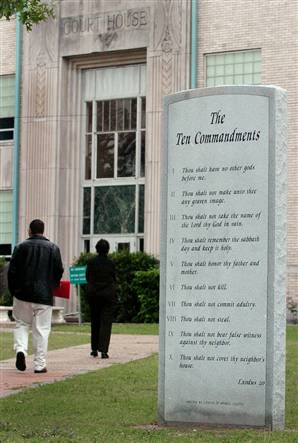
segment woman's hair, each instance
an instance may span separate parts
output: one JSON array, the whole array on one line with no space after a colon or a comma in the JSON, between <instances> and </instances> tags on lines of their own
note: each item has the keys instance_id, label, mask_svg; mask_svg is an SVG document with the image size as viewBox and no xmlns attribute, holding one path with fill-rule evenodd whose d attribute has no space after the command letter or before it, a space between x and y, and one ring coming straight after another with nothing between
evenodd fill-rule
<instances>
[{"instance_id":1,"label":"woman's hair","mask_svg":"<svg viewBox=\"0 0 298 443\"><path fill-rule=\"evenodd\" d=\"M108 254L110 247L110 246L107 240L101 239L97 242L97 243L95 247L98 254L101 255L106 256Z\"/></svg>"}]
</instances>

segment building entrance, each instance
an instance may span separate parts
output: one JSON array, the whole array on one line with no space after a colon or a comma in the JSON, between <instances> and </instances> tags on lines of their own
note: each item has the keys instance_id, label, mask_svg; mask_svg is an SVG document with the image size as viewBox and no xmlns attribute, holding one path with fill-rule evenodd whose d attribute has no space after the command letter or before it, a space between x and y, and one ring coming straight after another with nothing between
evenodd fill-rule
<instances>
[{"instance_id":1,"label":"building entrance","mask_svg":"<svg viewBox=\"0 0 298 443\"><path fill-rule=\"evenodd\" d=\"M124 250L134 251L143 250L144 236L145 159L146 131L146 67L140 64L120 67L93 69L83 71L82 122L83 126L82 143L82 234L83 247L86 251L93 250L97 241L102 237L110 241L111 251Z\"/></svg>"}]
</instances>

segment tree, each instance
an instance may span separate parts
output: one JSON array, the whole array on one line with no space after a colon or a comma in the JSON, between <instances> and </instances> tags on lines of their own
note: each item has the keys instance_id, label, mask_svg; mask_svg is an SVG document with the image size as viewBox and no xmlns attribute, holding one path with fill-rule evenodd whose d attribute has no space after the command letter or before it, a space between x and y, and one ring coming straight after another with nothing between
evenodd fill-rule
<instances>
[{"instance_id":1,"label":"tree","mask_svg":"<svg viewBox=\"0 0 298 443\"><path fill-rule=\"evenodd\" d=\"M37 24L41 22L46 20L51 17L54 17L54 10L52 1L48 4L47 4L40 0L1 0L0 5L0 18L5 18L9 20L17 14L18 14L21 22L25 25L27 30L31 31L34 24Z\"/></svg>"}]
</instances>

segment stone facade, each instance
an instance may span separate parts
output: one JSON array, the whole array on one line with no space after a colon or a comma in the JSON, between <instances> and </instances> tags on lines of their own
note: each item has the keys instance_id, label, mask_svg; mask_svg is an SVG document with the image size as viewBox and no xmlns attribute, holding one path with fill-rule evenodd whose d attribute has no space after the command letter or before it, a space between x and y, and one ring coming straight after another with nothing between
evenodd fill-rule
<instances>
[{"instance_id":1,"label":"stone facade","mask_svg":"<svg viewBox=\"0 0 298 443\"><path fill-rule=\"evenodd\" d=\"M25 238L28 223L32 218L40 217L45 220L49 237L60 244L66 266L79 254L82 248L81 235L81 149L78 131L80 108L81 74L84 69L132 63L145 63L147 71L147 130L146 153L145 220L145 250L159 256L159 219L161 124L163 95L190 88L191 0L185 0L120 0L108 0L99 2L67 1L57 2L56 18L33 28L31 34L24 31L22 76L23 80L20 175L20 205L19 238ZM298 192L298 158L297 153L298 137L297 108L298 104L297 81L298 47L294 34L297 29L298 12L291 0L262 0L256 3L243 0L197 0L198 14L197 67L198 87L205 87L205 54L238 50L261 49L262 59L262 84L275 84L289 91L289 132L288 263L288 295L298 299ZM0 43L4 49L0 56L0 74L14 72L15 66L15 22L0 21ZM68 309L74 312L76 303L73 299ZM11 168L11 162L6 164L6 170Z\"/></svg>"},{"instance_id":2,"label":"stone facade","mask_svg":"<svg viewBox=\"0 0 298 443\"><path fill-rule=\"evenodd\" d=\"M45 220L49 237L59 242L65 263L70 264L73 258L80 253L81 241L80 237L81 215L80 189L81 155L77 116L80 112L81 70L97 67L120 63L116 51L128 51L131 63L140 60L139 50L143 49L143 61L147 63L147 71L149 78L147 93L147 115L145 221L145 250L159 255L159 194L162 97L166 94L189 88L190 2L176 1L145 2L141 4L137 1L114 1L96 3L84 2L60 2L55 20L50 20L24 36L23 79L24 85L22 113L23 117L21 151L20 238L23 236L30 219L38 216ZM75 298L68 308L71 312L75 309ZM97 55L104 55L104 63Z\"/></svg>"}]
</instances>

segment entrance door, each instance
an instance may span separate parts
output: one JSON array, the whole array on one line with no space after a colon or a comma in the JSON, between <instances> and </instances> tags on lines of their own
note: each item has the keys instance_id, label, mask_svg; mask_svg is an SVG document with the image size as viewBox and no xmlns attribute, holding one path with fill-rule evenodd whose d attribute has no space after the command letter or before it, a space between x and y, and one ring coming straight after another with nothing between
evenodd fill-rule
<instances>
[{"instance_id":1,"label":"entrance door","mask_svg":"<svg viewBox=\"0 0 298 443\"><path fill-rule=\"evenodd\" d=\"M122 251L135 252L140 249L137 244L134 236L127 237L123 236L118 236L104 235L106 236L102 236L109 241L110 247L110 251ZM92 238L92 242L90 245L90 251L95 251L95 247L97 242L102 237L98 238L94 237Z\"/></svg>"},{"instance_id":2,"label":"entrance door","mask_svg":"<svg viewBox=\"0 0 298 443\"><path fill-rule=\"evenodd\" d=\"M101 237L109 241L111 251L126 249L132 251L143 250L144 233L145 157L146 125L146 99L145 94L146 74L145 65L134 65L130 66L87 70L83 74L83 129L82 144L83 148L82 195L82 242L85 250L93 250L96 243Z\"/></svg>"}]
</instances>

